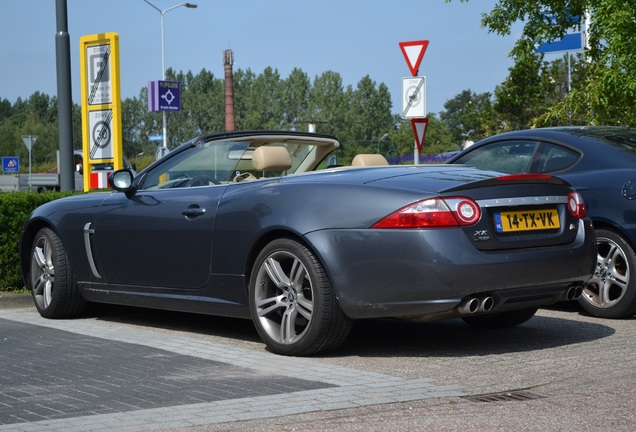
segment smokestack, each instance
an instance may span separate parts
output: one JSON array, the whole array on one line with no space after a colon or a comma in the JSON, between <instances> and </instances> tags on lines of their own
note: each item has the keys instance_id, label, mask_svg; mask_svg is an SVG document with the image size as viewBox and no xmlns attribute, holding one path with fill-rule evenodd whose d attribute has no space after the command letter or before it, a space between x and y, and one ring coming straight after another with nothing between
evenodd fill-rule
<instances>
[{"instance_id":1,"label":"smokestack","mask_svg":"<svg viewBox=\"0 0 636 432\"><path fill-rule=\"evenodd\" d=\"M225 127L226 131L236 131L234 108L233 77L233 73L232 69L233 61L233 54L231 50L225 50L223 54L225 74Z\"/></svg>"}]
</instances>

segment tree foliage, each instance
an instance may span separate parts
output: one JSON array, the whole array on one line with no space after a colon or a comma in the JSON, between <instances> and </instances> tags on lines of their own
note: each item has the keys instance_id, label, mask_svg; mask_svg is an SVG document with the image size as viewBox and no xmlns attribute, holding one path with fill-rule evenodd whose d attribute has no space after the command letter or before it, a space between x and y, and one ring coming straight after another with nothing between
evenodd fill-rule
<instances>
[{"instance_id":1,"label":"tree foliage","mask_svg":"<svg viewBox=\"0 0 636 432\"><path fill-rule=\"evenodd\" d=\"M268 67L259 75L249 69L233 71L235 124L239 130L308 130L308 123L316 123L318 132L334 134L343 142L346 152L342 152L346 159L360 152L374 152L379 150L388 157L399 156L400 151L411 155L414 142L410 122L392 114L391 96L385 83L376 83L368 74L354 86L344 86L341 75L334 71L326 71L312 79L298 67L286 77L282 77L277 69ZM20 135L39 135L36 144L33 148L33 162L37 172L55 167L58 144L57 113L57 98L37 92L25 100L19 99L13 105L5 99L0 99L0 154L20 157L22 161L28 160L27 150ZM181 82L181 111L167 113L168 146L173 148L197 135L225 131L225 80L204 69L196 73L168 69L165 78ZM148 136L163 135L162 114L147 110L147 88L140 88L138 96L123 99L121 103L123 151L130 160L139 155L154 156L157 144L148 140ZM429 127L428 137L438 137L435 146L425 145L423 152L446 151L451 142L448 129L435 118ZM73 105L73 148L82 149L81 106ZM21 163L22 170L28 169L28 164Z\"/></svg>"},{"instance_id":2,"label":"tree foliage","mask_svg":"<svg viewBox=\"0 0 636 432\"><path fill-rule=\"evenodd\" d=\"M546 106L543 113L534 115L538 125L571 122L587 124L636 124L636 3L632 0L571 0L565 1L543 0L532 1L520 0L499 0L491 12L482 16L482 25L492 32L508 36L514 23L523 22L523 33L511 53L520 69L529 65L533 56L544 59L534 53L535 44L560 38L573 26L581 30L581 20L588 12L592 22L587 32L588 48L585 52L585 66L578 68L585 73L584 80L574 85L569 93L555 104ZM536 100L531 106L535 109L541 106Z\"/></svg>"}]
</instances>

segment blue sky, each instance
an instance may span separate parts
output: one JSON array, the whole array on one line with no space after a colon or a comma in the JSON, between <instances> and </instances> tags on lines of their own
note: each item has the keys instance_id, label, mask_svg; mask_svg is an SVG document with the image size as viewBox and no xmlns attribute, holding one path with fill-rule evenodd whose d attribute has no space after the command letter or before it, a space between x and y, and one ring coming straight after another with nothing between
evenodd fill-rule
<instances>
[{"instance_id":1,"label":"blue sky","mask_svg":"<svg viewBox=\"0 0 636 432\"><path fill-rule=\"evenodd\" d=\"M491 10L496 0L472 0L467 3L446 3L442 0L365 1L359 0L192 0L199 5L197 9L180 7L165 13L166 67L197 73L205 68L221 79L224 75L222 56L224 50L233 49L235 69L250 69L258 75L268 66L277 69L283 79L297 66L312 78L328 70L340 73L345 84L355 87L360 79L368 74L374 82L386 84L392 96L394 113L401 112L402 78L411 75L398 43L426 39L430 41L418 73L426 78L426 112L439 113L446 101L467 88L477 93L491 91L506 78L512 62L508 55L519 35L497 36L480 27L481 14ZM106 32L117 32L120 40L121 86L123 98L137 96L148 81L161 79L161 14L142 0L67 0L74 102L80 103L79 75L80 71L79 40L81 36ZM55 0L18 0L0 2L0 98L14 102L18 97L27 98L36 91L56 95L55 37L56 21ZM149 0L162 11L181 2L172 0Z\"/></svg>"}]
</instances>

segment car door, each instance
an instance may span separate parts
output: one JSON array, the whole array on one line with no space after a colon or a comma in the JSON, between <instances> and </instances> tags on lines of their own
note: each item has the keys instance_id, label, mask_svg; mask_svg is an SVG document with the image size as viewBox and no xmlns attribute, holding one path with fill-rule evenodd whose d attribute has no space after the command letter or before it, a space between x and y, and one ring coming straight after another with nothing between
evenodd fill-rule
<instances>
[{"instance_id":1,"label":"car door","mask_svg":"<svg viewBox=\"0 0 636 432\"><path fill-rule=\"evenodd\" d=\"M121 193L111 195L102 205L95 224L93 236L99 271L109 284L193 289L202 287L207 283L210 273L215 212L219 198L226 186L212 186L199 188L150 191L141 191L130 199Z\"/></svg>"},{"instance_id":2,"label":"car door","mask_svg":"<svg viewBox=\"0 0 636 432\"><path fill-rule=\"evenodd\" d=\"M221 162L228 159L218 157L227 154L222 148L204 143L181 152L143 174L139 189L129 197L123 192L114 193L104 201L99 210L92 232L92 242L98 270L108 284L183 289L196 289L205 286L210 277L214 223L219 200L227 187L227 182L221 183L217 178L227 178L232 171L221 167Z\"/></svg>"}]
</instances>

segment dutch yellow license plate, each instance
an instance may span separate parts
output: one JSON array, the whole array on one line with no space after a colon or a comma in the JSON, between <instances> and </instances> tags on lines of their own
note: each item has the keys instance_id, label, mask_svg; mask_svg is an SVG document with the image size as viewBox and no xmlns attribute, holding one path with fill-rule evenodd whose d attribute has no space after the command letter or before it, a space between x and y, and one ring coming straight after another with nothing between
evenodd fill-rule
<instances>
[{"instance_id":1,"label":"dutch yellow license plate","mask_svg":"<svg viewBox=\"0 0 636 432\"><path fill-rule=\"evenodd\" d=\"M556 209L543 209L539 210L530 210L507 212L495 213L496 232L512 232L538 230L548 230L560 228L560 220Z\"/></svg>"}]
</instances>

